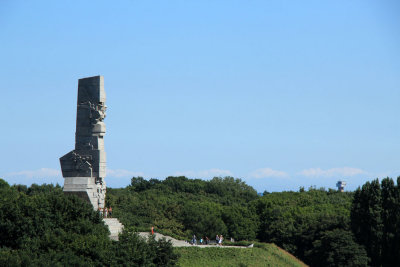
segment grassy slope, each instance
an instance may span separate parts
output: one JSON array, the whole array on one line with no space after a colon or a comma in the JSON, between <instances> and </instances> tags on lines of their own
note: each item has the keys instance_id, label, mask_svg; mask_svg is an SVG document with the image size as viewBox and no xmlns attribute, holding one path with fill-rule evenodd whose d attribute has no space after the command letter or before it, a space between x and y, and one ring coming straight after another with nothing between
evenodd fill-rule
<instances>
[{"instance_id":1,"label":"grassy slope","mask_svg":"<svg viewBox=\"0 0 400 267\"><path fill-rule=\"evenodd\" d=\"M185 247L175 248L176 251L181 254L181 256L178 262L178 266L184 267L187 266L217 266L221 267L228 266L250 266L254 267L259 266L297 266L302 267L306 265L287 252L272 244L263 244L253 248L221 248L215 247L209 248Z\"/></svg>"}]
</instances>

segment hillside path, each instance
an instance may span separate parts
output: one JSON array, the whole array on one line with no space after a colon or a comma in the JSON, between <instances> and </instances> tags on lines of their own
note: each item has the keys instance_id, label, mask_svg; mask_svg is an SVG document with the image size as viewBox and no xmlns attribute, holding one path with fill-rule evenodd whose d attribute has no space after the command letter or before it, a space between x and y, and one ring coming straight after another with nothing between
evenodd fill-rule
<instances>
[{"instance_id":1,"label":"hillside path","mask_svg":"<svg viewBox=\"0 0 400 267\"><path fill-rule=\"evenodd\" d=\"M225 248L249 248L245 246L229 246L205 245L192 245L186 241L180 240L175 239L169 236L163 235L159 233L155 233L155 239L158 240L164 238L166 238L166 240L170 240L174 248L175 247L191 247L208 248L212 247ZM139 232L138 234L143 237L146 238L147 238L150 236L150 232Z\"/></svg>"}]
</instances>

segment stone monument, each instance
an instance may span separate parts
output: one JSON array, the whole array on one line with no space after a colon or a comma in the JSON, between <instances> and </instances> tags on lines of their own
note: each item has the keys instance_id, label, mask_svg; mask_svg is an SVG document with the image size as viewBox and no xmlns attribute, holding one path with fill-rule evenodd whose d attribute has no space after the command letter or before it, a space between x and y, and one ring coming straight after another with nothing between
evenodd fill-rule
<instances>
[{"instance_id":1,"label":"stone monument","mask_svg":"<svg viewBox=\"0 0 400 267\"><path fill-rule=\"evenodd\" d=\"M106 115L106 104L105 106L106 97L104 89L104 76L95 76L79 79L78 85L77 112L75 142L75 149L62 157L60 159L62 174L65 179L63 192L67 194L74 194L84 199L92 204L96 211L99 207L104 209L106 188L105 178L106 174L106 154L104 150L104 136L106 129L105 124L103 121Z\"/></svg>"}]
</instances>

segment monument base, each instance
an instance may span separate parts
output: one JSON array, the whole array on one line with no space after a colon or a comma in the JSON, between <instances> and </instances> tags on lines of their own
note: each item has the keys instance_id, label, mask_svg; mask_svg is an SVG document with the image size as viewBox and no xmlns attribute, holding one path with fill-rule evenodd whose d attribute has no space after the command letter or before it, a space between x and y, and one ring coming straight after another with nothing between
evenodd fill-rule
<instances>
[{"instance_id":1,"label":"monument base","mask_svg":"<svg viewBox=\"0 0 400 267\"><path fill-rule=\"evenodd\" d=\"M95 183L95 177L66 177L64 183L64 188L63 190L65 194L72 194L76 195L86 201L90 202L95 210L97 210L100 208L104 208L105 202L106 185L103 179L103 183Z\"/></svg>"}]
</instances>

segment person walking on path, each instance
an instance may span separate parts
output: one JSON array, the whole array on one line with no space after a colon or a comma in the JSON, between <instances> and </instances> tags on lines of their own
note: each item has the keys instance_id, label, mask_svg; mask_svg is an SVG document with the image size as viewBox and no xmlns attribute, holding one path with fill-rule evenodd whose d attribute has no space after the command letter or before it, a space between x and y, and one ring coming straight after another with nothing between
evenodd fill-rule
<instances>
[{"instance_id":1,"label":"person walking on path","mask_svg":"<svg viewBox=\"0 0 400 267\"><path fill-rule=\"evenodd\" d=\"M193 235L193 237L192 241L193 245L196 245L197 243L197 239L196 235Z\"/></svg>"},{"instance_id":2,"label":"person walking on path","mask_svg":"<svg viewBox=\"0 0 400 267\"><path fill-rule=\"evenodd\" d=\"M106 206L104 209L104 218L107 218L108 216L108 209Z\"/></svg>"},{"instance_id":3,"label":"person walking on path","mask_svg":"<svg viewBox=\"0 0 400 267\"><path fill-rule=\"evenodd\" d=\"M151 234L154 235L154 226L152 226L151 229Z\"/></svg>"},{"instance_id":4,"label":"person walking on path","mask_svg":"<svg viewBox=\"0 0 400 267\"><path fill-rule=\"evenodd\" d=\"M216 238L216 243L218 246L219 242L219 235L217 233Z\"/></svg>"},{"instance_id":5,"label":"person walking on path","mask_svg":"<svg viewBox=\"0 0 400 267\"><path fill-rule=\"evenodd\" d=\"M111 219L112 217L112 207L110 206L108 210L108 215Z\"/></svg>"},{"instance_id":6,"label":"person walking on path","mask_svg":"<svg viewBox=\"0 0 400 267\"><path fill-rule=\"evenodd\" d=\"M103 218L103 211L101 207L99 207L98 210L99 213L101 218Z\"/></svg>"},{"instance_id":7,"label":"person walking on path","mask_svg":"<svg viewBox=\"0 0 400 267\"><path fill-rule=\"evenodd\" d=\"M223 236L224 235L220 235L219 240L219 244L218 242L219 246L222 246Z\"/></svg>"}]
</instances>

